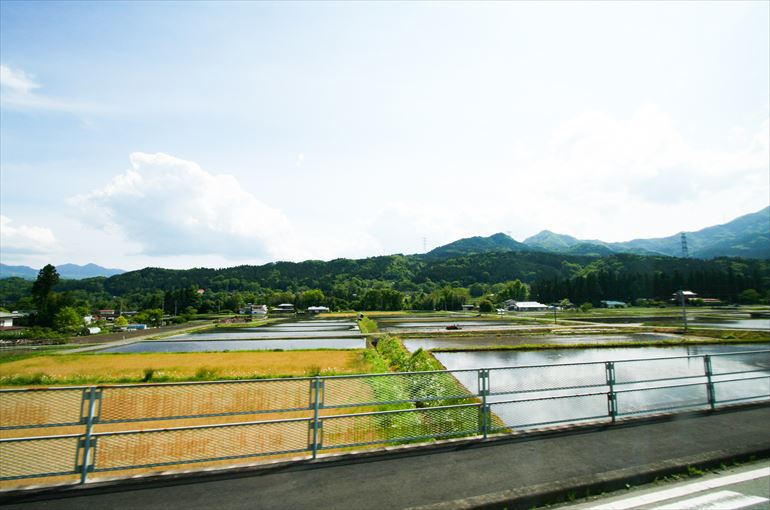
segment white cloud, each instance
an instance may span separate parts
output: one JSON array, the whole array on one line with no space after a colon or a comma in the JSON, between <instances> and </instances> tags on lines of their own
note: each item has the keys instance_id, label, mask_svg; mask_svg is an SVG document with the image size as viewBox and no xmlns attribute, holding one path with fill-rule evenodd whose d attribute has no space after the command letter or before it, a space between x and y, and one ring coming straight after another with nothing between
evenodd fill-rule
<instances>
[{"instance_id":1,"label":"white cloud","mask_svg":"<svg viewBox=\"0 0 770 510\"><path fill-rule=\"evenodd\" d=\"M42 110L75 113L94 113L106 111L105 107L88 102L78 100L55 98L35 92L42 87L33 77L23 70L15 69L5 65L0 65L0 106L18 110Z\"/></svg>"},{"instance_id":2,"label":"white cloud","mask_svg":"<svg viewBox=\"0 0 770 510\"><path fill-rule=\"evenodd\" d=\"M365 227L366 237L371 245L377 247L377 254L410 253L420 253L464 237L479 235L489 235L495 232L481 232L489 224L493 218L484 218L479 211L473 212L458 204L450 205L446 207L426 204L409 204L402 202L393 202L386 204L376 212Z\"/></svg>"},{"instance_id":3,"label":"white cloud","mask_svg":"<svg viewBox=\"0 0 770 510\"><path fill-rule=\"evenodd\" d=\"M514 167L518 169L507 176L508 185L517 191L515 198L516 209L508 212L508 222L515 223L518 216L527 215L530 224L578 236L596 236L609 241L674 234L683 229L695 229L720 222L767 206L770 193L770 152L768 148L768 120L758 128L750 144L738 150L728 151L694 146L685 140L671 117L654 105L644 105L626 120L601 112L587 112L565 122L554 131L546 152L515 161ZM725 138L730 138L730 129L725 127Z\"/></svg>"},{"instance_id":4,"label":"white cloud","mask_svg":"<svg viewBox=\"0 0 770 510\"><path fill-rule=\"evenodd\" d=\"M23 225L16 226L12 224L13 220L6 216L0 214L0 247L2 252L8 254L44 254L55 248L57 243L54 235L50 229L44 227Z\"/></svg>"},{"instance_id":5,"label":"white cloud","mask_svg":"<svg viewBox=\"0 0 770 510\"><path fill-rule=\"evenodd\" d=\"M231 175L215 175L204 170L195 163L160 153L155 154L133 153L130 157L132 168L117 176L105 188L73 198L72 202L80 206L88 222L110 231L120 232L127 240L140 244L142 254L159 256L212 254L237 259L254 261L298 258L298 243L292 225L282 212L263 203L247 190ZM270 191L262 188L261 193L267 195Z\"/></svg>"},{"instance_id":6,"label":"white cloud","mask_svg":"<svg viewBox=\"0 0 770 510\"><path fill-rule=\"evenodd\" d=\"M40 87L31 76L21 70L14 70L4 65L0 65L0 87L8 93L18 95L27 95L31 94L33 90Z\"/></svg>"},{"instance_id":7,"label":"white cloud","mask_svg":"<svg viewBox=\"0 0 770 510\"><path fill-rule=\"evenodd\" d=\"M299 168L297 169L302 168L304 161L305 157L303 153L299 153L296 160L296 167Z\"/></svg>"}]
</instances>

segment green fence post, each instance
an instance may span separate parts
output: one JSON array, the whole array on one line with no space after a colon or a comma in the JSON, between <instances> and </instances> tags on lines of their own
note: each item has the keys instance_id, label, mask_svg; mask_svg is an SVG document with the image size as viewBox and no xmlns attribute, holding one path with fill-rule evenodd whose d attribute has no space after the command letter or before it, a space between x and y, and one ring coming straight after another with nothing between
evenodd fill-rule
<instances>
[{"instance_id":1,"label":"green fence post","mask_svg":"<svg viewBox=\"0 0 770 510\"><path fill-rule=\"evenodd\" d=\"M86 419L85 439L81 441L83 451L80 482L82 484L86 483L88 472L94 467L90 461L90 457L92 457L92 440L93 426L96 416L96 401L101 397L101 393L97 393L97 387L91 387L87 390L88 400L88 413Z\"/></svg>"},{"instance_id":2,"label":"green fence post","mask_svg":"<svg viewBox=\"0 0 770 510\"><path fill-rule=\"evenodd\" d=\"M606 376L606 381L609 388L608 397L608 412L612 422L615 423L617 415L617 395L614 391L614 386L616 382L615 377L615 370L613 362L605 362Z\"/></svg>"},{"instance_id":3,"label":"green fence post","mask_svg":"<svg viewBox=\"0 0 770 510\"><path fill-rule=\"evenodd\" d=\"M318 450L321 446L320 441L320 430L322 426L319 417L319 410L321 405L323 381L318 376L310 382L313 389L312 393L313 397L313 419L311 423L312 431L312 441L311 446L312 454L312 458L316 459Z\"/></svg>"},{"instance_id":4,"label":"green fence post","mask_svg":"<svg viewBox=\"0 0 770 510\"><path fill-rule=\"evenodd\" d=\"M713 373L712 368L711 355L705 355L704 358L705 374L707 378L707 396L709 405L712 410L716 409L715 408L716 402L716 398L715 389L712 377Z\"/></svg>"},{"instance_id":5,"label":"green fence post","mask_svg":"<svg viewBox=\"0 0 770 510\"><path fill-rule=\"evenodd\" d=\"M484 439L486 439L488 435L489 425L489 418L490 410L487 401L487 396L489 392L489 370L485 369L478 369L478 383L479 395L482 400L482 404L480 408L480 427Z\"/></svg>"}]
</instances>

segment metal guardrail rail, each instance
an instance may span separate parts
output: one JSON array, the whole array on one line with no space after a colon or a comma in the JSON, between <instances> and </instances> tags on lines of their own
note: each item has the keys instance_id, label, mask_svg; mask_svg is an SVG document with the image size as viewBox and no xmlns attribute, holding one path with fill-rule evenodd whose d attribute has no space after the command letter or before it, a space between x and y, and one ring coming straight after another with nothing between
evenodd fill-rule
<instances>
[{"instance_id":1,"label":"metal guardrail rail","mask_svg":"<svg viewBox=\"0 0 770 510\"><path fill-rule=\"evenodd\" d=\"M770 349L726 354L462 370L260 380L0 390L0 453L0 481L6 489L16 481L33 481L42 484L65 481L83 483L101 473L112 473L287 455L314 458L323 451L461 437L486 438L489 434L592 421L613 422L620 418L695 409L714 409L725 404L770 401ZM81 428L81 432L44 435L45 430ZM156 428L162 421L171 422L167 428ZM22 438L38 429L44 433ZM198 419L199 425L185 424Z\"/></svg>"}]
</instances>

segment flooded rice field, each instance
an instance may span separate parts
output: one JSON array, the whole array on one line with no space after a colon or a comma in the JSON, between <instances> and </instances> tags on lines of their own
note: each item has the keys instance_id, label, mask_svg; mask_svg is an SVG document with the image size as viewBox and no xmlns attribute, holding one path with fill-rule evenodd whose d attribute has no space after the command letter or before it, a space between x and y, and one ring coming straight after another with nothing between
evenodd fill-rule
<instances>
[{"instance_id":1,"label":"flooded rice field","mask_svg":"<svg viewBox=\"0 0 770 510\"><path fill-rule=\"evenodd\" d=\"M555 335L521 336L512 335L500 336L487 335L483 336L457 337L444 336L440 337L402 340L404 345L411 353L420 348L424 350L446 348L476 348L523 345L528 344L555 344L560 345L617 342L626 342L630 343L639 342L660 341L681 338L677 335L662 333L634 333L630 334L582 335Z\"/></svg>"},{"instance_id":2,"label":"flooded rice field","mask_svg":"<svg viewBox=\"0 0 770 510\"><path fill-rule=\"evenodd\" d=\"M521 320L480 320L458 319L448 319L446 317L438 319L414 320L399 321L387 320L377 320L378 324L381 331L395 334L409 332L434 332L450 330L477 331L496 330L512 330L527 326L543 324L541 322L523 319Z\"/></svg>"},{"instance_id":3,"label":"flooded rice field","mask_svg":"<svg viewBox=\"0 0 770 510\"><path fill-rule=\"evenodd\" d=\"M735 344L727 345L676 346L670 347L587 348L529 351L485 351L439 352L433 355L449 370L474 368L509 367L532 365L546 365L572 363L588 363L600 361L612 361L630 359L645 359L681 356L701 356L705 354L719 354L765 350L770 346L766 344ZM758 359L763 363L764 368L770 370L770 353ZM702 360L697 361L702 364Z\"/></svg>"},{"instance_id":4,"label":"flooded rice field","mask_svg":"<svg viewBox=\"0 0 770 510\"><path fill-rule=\"evenodd\" d=\"M161 340L136 342L106 349L99 351L106 353L173 352L193 352L251 350L343 349L361 349L365 347L365 341L354 321L329 320L314 319L280 323L250 328L221 327L211 330L170 336Z\"/></svg>"},{"instance_id":5,"label":"flooded rice field","mask_svg":"<svg viewBox=\"0 0 770 510\"><path fill-rule=\"evenodd\" d=\"M768 349L768 344L694 346L557 350L543 351L483 351L434 354L448 370L462 370L454 373L458 381L474 393L478 392L479 374L476 368L489 368L489 395L487 399L492 413L507 427L528 427L608 418L608 391L606 367L602 362L613 361L618 416L632 415L653 410L667 411L686 407L707 408L708 396L703 355L711 355L716 402L765 401L770 393L770 352L755 352Z\"/></svg>"}]
</instances>

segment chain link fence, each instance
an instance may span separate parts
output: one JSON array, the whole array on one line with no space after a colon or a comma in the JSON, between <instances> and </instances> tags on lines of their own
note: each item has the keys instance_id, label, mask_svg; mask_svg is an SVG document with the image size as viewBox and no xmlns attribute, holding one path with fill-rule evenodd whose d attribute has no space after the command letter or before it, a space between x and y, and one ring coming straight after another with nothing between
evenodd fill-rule
<instances>
[{"instance_id":1,"label":"chain link fence","mask_svg":"<svg viewBox=\"0 0 770 510\"><path fill-rule=\"evenodd\" d=\"M319 453L461 437L477 437L566 424L614 421L621 418L770 400L770 350L729 354L534 366L484 368L467 370L261 380L14 390L0 390L0 488L9 489L33 481L39 484L83 482L110 474L122 476L172 468L227 465L267 458L315 458Z\"/></svg>"}]
</instances>

